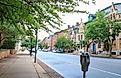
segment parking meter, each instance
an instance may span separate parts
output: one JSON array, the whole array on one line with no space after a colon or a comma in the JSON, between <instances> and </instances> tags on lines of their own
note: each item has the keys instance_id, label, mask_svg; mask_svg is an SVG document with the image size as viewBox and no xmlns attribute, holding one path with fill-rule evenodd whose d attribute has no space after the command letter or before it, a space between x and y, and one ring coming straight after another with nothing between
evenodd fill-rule
<instances>
[{"instance_id":1,"label":"parking meter","mask_svg":"<svg viewBox=\"0 0 121 78\"><path fill-rule=\"evenodd\" d=\"M84 72L88 71L88 69L90 62L90 58L89 54L85 52L86 53L82 53L80 56L80 60L81 66L82 71L86 71Z\"/></svg>"},{"instance_id":2,"label":"parking meter","mask_svg":"<svg viewBox=\"0 0 121 78\"><path fill-rule=\"evenodd\" d=\"M81 69L83 72L83 78L86 78L86 73L88 70L88 69L90 62L90 57L88 53L87 52L83 52L80 56Z\"/></svg>"}]
</instances>

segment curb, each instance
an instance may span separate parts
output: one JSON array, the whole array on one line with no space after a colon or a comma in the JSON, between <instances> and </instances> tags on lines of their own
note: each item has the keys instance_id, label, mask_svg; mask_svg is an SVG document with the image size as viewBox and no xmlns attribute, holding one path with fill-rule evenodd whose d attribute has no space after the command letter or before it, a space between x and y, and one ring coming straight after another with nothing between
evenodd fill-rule
<instances>
[{"instance_id":1,"label":"curb","mask_svg":"<svg viewBox=\"0 0 121 78\"><path fill-rule=\"evenodd\" d=\"M62 76L57 72L44 63L40 60L38 58L37 60L38 64L51 76L49 77L56 78L65 78Z\"/></svg>"},{"instance_id":2,"label":"curb","mask_svg":"<svg viewBox=\"0 0 121 78\"><path fill-rule=\"evenodd\" d=\"M94 55L90 55L91 57L102 58L114 59L121 59L121 58L120 58L113 56L112 57L106 56L100 56L96 55L98 56Z\"/></svg>"},{"instance_id":3,"label":"curb","mask_svg":"<svg viewBox=\"0 0 121 78\"><path fill-rule=\"evenodd\" d=\"M103 56L93 55L89 55L92 57L103 58L111 58L108 56Z\"/></svg>"}]
</instances>

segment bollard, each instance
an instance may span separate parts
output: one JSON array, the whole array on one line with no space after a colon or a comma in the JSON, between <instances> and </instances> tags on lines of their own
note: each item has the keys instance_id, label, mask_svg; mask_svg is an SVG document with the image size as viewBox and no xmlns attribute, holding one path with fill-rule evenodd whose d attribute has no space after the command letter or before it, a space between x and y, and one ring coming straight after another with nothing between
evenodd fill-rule
<instances>
[{"instance_id":1,"label":"bollard","mask_svg":"<svg viewBox=\"0 0 121 78\"><path fill-rule=\"evenodd\" d=\"M80 56L81 69L83 72L83 78L86 78L86 73L88 70L88 69L90 62L90 57L88 53L87 52L83 52Z\"/></svg>"}]
</instances>

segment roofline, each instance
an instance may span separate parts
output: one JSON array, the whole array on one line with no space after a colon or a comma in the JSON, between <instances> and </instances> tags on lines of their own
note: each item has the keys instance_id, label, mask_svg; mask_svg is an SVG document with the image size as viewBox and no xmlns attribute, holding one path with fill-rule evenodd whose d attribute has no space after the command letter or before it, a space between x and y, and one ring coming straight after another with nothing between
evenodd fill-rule
<instances>
[{"instance_id":1,"label":"roofline","mask_svg":"<svg viewBox=\"0 0 121 78\"><path fill-rule=\"evenodd\" d=\"M103 11L111 7L112 5L111 5L101 10L102 11ZM115 7L115 5L119 5L120 4L121 6L121 3L115 3L113 4Z\"/></svg>"}]
</instances>

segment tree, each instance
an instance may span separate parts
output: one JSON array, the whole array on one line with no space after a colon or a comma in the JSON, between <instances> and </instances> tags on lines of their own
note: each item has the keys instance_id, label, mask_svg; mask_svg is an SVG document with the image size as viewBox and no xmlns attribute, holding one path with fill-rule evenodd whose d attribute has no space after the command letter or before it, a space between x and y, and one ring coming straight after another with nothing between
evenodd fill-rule
<instances>
[{"instance_id":1,"label":"tree","mask_svg":"<svg viewBox=\"0 0 121 78\"><path fill-rule=\"evenodd\" d=\"M47 43L46 43L42 44L42 45L44 49L48 49L49 47Z\"/></svg>"},{"instance_id":2,"label":"tree","mask_svg":"<svg viewBox=\"0 0 121 78\"><path fill-rule=\"evenodd\" d=\"M77 50L78 46L74 41L72 44L73 46L71 47L75 50Z\"/></svg>"},{"instance_id":3,"label":"tree","mask_svg":"<svg viewBox=\"0 0 121 78\"><path fill-rule=\"evenodd\" d=\"M59 25L60 27L60 22L62 22L58 12L63 12L61 13L70 12L76 12L74 11L78 12L74 9L77 5L78 7L78 3L77 1L69 0L9 0L11 1L6 0L2 0L1 2L0 0L0 17L1 25L4 25L1 23L5 22L11 26L11 25L15 26L18 30L19 32L21 27L27 34L26 28L27 30L30 29L38 29L40 28L48 32L49 31L51 31L48 26L49 25L53 27L53 28L57 28L57 30ZM80 12L84 13L87 11L77 11Z\"/></svg>"},{"instance_id":4,"label":"tree","mask_svg":"<svg viewBox=\"0 0 121 78\"><path fill-rule=\"evenodd\" d=\"M34 31L38 31L38 29L41 29L46 31L47 32L51 31L49 26L51 26L53 28L59 29L60 24L64 22L61 21L60 15L59 17L59 12L64 13L75 12L88 13L85 11L81 11L73 9L77 6L79 6L78 3L78 1L68 0L9 0L11 1L7 0L1 0L0 3L0 31L1 31L3 27L7 28L8 27L9 28L14 27L15 34L17 32L19 32L19 34L30 35L28 36L33 35L31 29L36 30ZM86 4L88 3L89 5L89 2L83 1L82 2ZM8 37L8 36L2 39L3 40ZM0 32L1 35L1 33L4 34L3 32ZM7 25L7 27L5 26Z\"/></svg>"},{"instance_id":5,"label":"tree","mask_svg":"<svg viewBox=\"0 0 121 78\"><path fill-rule=\"evenodd\" d=\"M77 6L79 6L78 1L70 0L9 0L11 1L5 0L1 0L0 3L0 25L4 25L4 21L5 22L10 26L14 26L20 33L22 29L22 33L23 32L27 34L28 34L28 29L30 33L32 31L29 29L33 29L35 30L40 29L44 30L48 32L48 31L52 31L50 30L48 25L52 26L53 28L57 28L57 30L60 25L60 22L63 23L61 20L60 15L59 17L59 12L64 13L75 12L88 13L85 11L75 10L74 8ZM81 1L86 4L88 3L88 4L90 3L85 1L85 0ZM91 2L95 2L94 0Z\"/></svg>"},{"instance_id":6,"label":"tree","mask_svg":"<svg viewBox=\"0 0 121 78\"><path fill-rule=\"evenodd\" d=\"M10 38L12 39L13 38L17 40L18 35L20 35L20 34L16 29L15 27L8 25L5 21L2 26L1 24L0 27L0 35L1 33L0 38L0 46L4 45L1 43Z\"/></svg>"},{"instance_id":7,"label":"tree","mask_svg":"<svg viewBox=\"0 0 121 78\"><path fill-rule=\"evenodd\" d=\"M5 34L3 39L0 39L0 43L9 37L13 37L11 34L6 34L6 32L1 32L2 28L4 27L9 28L10 26L10 31L13 30L14 30L15 33L18 33L16 34L14 34L14 37L15 38L20 35L27 35L32 36L33 34L31 29L38 31L38 29L41 29L46 31L47 32L51 31L49 26L51 26L53 28L59 29L60 24L64 22L61 21L60 15L59 17L59 12L64 13L75 12L88 13L85 11L81 11L73 9L77 6L79 6L78 3L78 1L68 0L9 0L1 0L0 3L0 34ZM87 2L83 1L82 2L87 4ZM0 44L1 47L3 45L1 44ZM88 3L89 5L89 2Z\"/></svg>"},{"instance_id":8,"label":"tree","mask_svg":"<svg viewBox=\"0 0 121 78\"><path fill-rule=\"evenodd\" d=\"M43 49L43 45L42 42L39 42L38 44L38 48Z\"/></svg>"},{"instance_id":9,"label":"tree","mask_svg":"<svg viewBox=\"0 0 121 78\"><path fill-rule=\"evenodd\" d=\"M68 50L70 49L72 44L71 40L68 39L64 36L62 36L58 38L55 44L55 47L59 49Z\"/></svg>"},{"instance_id":10,"label":"tree","mask_svg":"<svg viewBox=\"0 0 121 78\"><path fill-rule=\"evenodd\" d=\"M35 46L35 38L32 38L32 42L31 43L31 38L26 38L28 39L24 39L22 42L21 47L27 47L25 48L29 49L31 48L31 44L33 49Z\"/></svg>"},{"instance_id":11,"label":"tree","mask_svg":"<svg viewBox=\"0 0 121 78\"><path fill-rule=\"evenodd\" d=\"M46 19L47 20L51 21L52 20L49 20L51 18L48 16L50 12L51 14L52 12L51 16L53 14L53 16L50 17L55 17L54 16L54 12L53 12L54 10L52 9L48 10L48 12L45 10L44 12L45 7L47 9L49 9L49 5L52 5L48 3L44 3L47 1L31 0L10 0L12 1L4 0L5 1L1 0L0 3L0 34L4 34L4 38L0 39L0 44L2 40L3 42L4 40L5 39L11 36L12 36L13 32L14 29L15 32L13 33L17 33L16 29L17 30L20 32L24 32L28 33L28 31L26 30L30 29L34 29L34 30L39 28L41 28L37 26L41 25L42 27L41 23L44 24L43 21L44 23ZM44 25L43 24L43 28L47 30L45 31L48 31L46 26ZM49 19L46 18L47 16ZM56 12L55 15L57 15ZM2 45L2 44L0 45L1 47ZM51 0L50 2L52 2ZM15 34L14 35L15 37Z\"/></svg>"},{"instance_id":12,"label":"tree","mask_svg":"<svg viewBox=\"0 0 121 78\"><path fill-rule=\"evenodd\" d=\"M82 40L80 40L80 42L81 48L85 47L86 43L86 41Z\"/></svg>"},{"instance_id":13,"label":"tree","mask_svg":"<svg viewBox=\"0 0 121 78\"><path fill-rule=\"evenodd\" d=\"M107 46L107 50L110 52L110 56L111 56L112 46L113 43L116 38L116 36L118 36L120 32L121 28L121 24L116 21L117 20L112 20L105 18L105 14L102 12L97 12L96 14L96 18L88 23L86 26L85 35L85 39L88 43L89 44L94 41L99 42L105 43L104 44L104 46Z\"/></svg>"},{"instance_id":14,"label":"tree","mask_svg":"<svg viewBox=\"0 0 121 78\"><path fill-rule=\"evenodd\" d=\"M0 48L5 49L15 49L15 47L16 39L14 38L9 38L5 40L3 44Z\"/></svg>"},{"instance_id":15,"label":"tree","mask_svg":"<svg viewBox=\"0 0 121 78\"><path fill-rule=\"evenodd\" d=\"M13 30L17 33L27 35L33 35L31 29L38 31L38 29L41 29L46 31L47 32L51 31L49 26L51 26L53 28L59 29L60 24L64 22L61 21L60 15L59 17L59 12L63 13L76 12L86 13L86 11L79 11L74 9L77 5L78 7L78 1L68 0L9 0L11 1L5 0L1 0L0 2L0 33L4 34L7 32L1 32L3 28L10 28L10 31ZM6 38L8 37L8 33L2 40L2 41ZM87 2L81 1L85 3ZM10 33L9 36L10 38ZM16 34L14 35L16 36ZM13 28L15 29L12 29ZM2 44L1 45L2 47Z\"/></svg>"}]
</instances>

